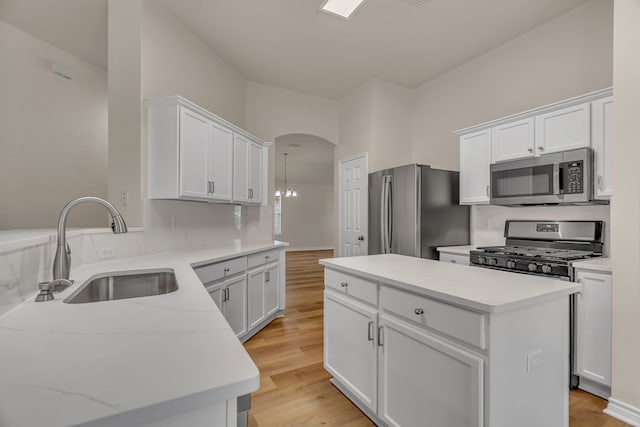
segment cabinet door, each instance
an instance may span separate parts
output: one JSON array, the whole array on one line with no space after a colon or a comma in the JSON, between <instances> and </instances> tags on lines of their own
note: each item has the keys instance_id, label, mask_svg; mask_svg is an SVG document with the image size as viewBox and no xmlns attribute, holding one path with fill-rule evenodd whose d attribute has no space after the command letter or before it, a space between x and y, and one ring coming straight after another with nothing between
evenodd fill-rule
<instances>
[{"instance_id":1,"label":"cabinet door","mask_svg":"<svg viewBox=\"0 0 640 427\"><path fill-rule=\"evenodd\" d=\"M224 282L224 286L226 295L223 294L224 314L229 324L236 334L239 337L246 333L247 329L247 282L246 275L243 275L238 278L229 280Z\"/></svg>"},{"instance_id":2,"label":"cabinet door","mask_svg":"<svg viewBox=\"0 0 640 427\"><path fill-rule=\"evenodd\" d=\"M540 115L535 118L536 127L535 132L535 150L537 155L586 147L590 147L590 104L586 103Z\"/></svg>"},{"instance_id":3,"label":"cabinet door","mask_svg":"<svg viewBox=\"0 0 640 427\"><path fill-rule=\"evenodd\" d=\"M577 271L577 281L583 285L583 291L577 294L576 315L576 366L578 375L582 376L603 385L610 386L611 382L611 292L612 281L610 275L581 271Z\"/></svg>"},{"instance_id":4,"label":"cabinet door","mask_svg":"<svg viewBox=\"0 0 640 427\"><path fill-rule=\"evenodd\" d=\"M216 285L211 286L207 286L206 289L212 299L220 310L223 310L222 303L222 293L223 295L222 289L223 285L221 283Z\"/></svg>"},{"instance_id":5,"label":"cabinet door","mask_svg":"<svg viewBox=\"0 0 640 427\"><path fill-rule=\"evenodd\" d=\"M532 157L534 156L534 118L530 118L500 125L492 129L492 158L493 162Z\"/></svg>"},{"instance_id":6,"label":"cabinet door","mask_svg":"<svg viewBox=\"0 0 640 427\"><path fill-rule=\"evenodd\" d=\"M262 159L262 147L259 145L252 142L249 146L249 166L248 170L249 180L249 194L248 194L250 202L255 203L262 203L262 177L263 173L262 168L263 164Z\"/></svg>"},{"instance_id":7,"label":"cabinet door","mask_svg":"<svg viewBox=\"0 0 640 427\"><path fill-rule=\"evenodd\" d=\"M180 107L180 181L180 197L207 199L209 196L208 179L208 152L210 121L198 114L184 108Z\"/></svg>"},{"instance_id":8,"label":"cabinet door","mask_svg":"<svg viewBox=\"0 0 640 427\"><path fill-rule=\"evenodd\" d=\"M382 342L379 359L379 393L378 416L391 426L478 427L483 426L483 358L461 349L438 338L382 314L379 321L382 328Z\"/></svg>"},{"instance_id":9,"label":"cabinet door","mask_svg":"<svg viewBox=\"0 0 640 427\"><path fill-rule=\"evenodd\" d=\"M264 267L259 269L253 270L248 273L248 303L249 329L251 329L265 319L265 282L266 276Z\"/></svg>"},{"instance_id":10,"label":"cabinet door","mask_svg":"<svg viewBox=\"0 0 640 427\"><path fill-rule=\"evenodd\" d=\"M608 97L592 102L592 148L594 149L595 165L595 199L610 199L613 193L613 156L612 149L613 101L613 97Z\"/></svg>"},{"instance_id":11,"label":"cabinet door","mask_svg":"<svg viewBox=\"0 0 640 427\"><path fill-rule=\"evenodd\" d=\"M377 404L377 350L375 336L377 328L377 311L357 303L345 297L334 294L330 291L325 291L324 316L324 360L325 368L364 404L375 413Z\"/></svg>"},{"instance_id":12,"label":"cabinet door","mask_svg":"<svg viewBox=\"0 0 640 427\"><path fill-rule=\"evenodd\" d=\"M482 131L462 136L460 136L460 204L488 204L490 200L489 193L491 153L491 129Z\"/></svg>"},{"instance_id":13,"label":"cabinet door","mask_svg":"<svg viewBox=\"0 0 640 427\"><path fill-rule=\"evenodd\" d=\"M265 315L269 316L277 311L279 307L279 283L280 279L279 274L280 266L276 264L268 267L265 273L264 289L265 299Z\"/></svg>"},{"instance_id":14,"label":"cabinet door","mask_svg":"<svg viewBox=\"0 0 640 427\"><path fill-rule=\"evenodd\" d=\"M249 166L248 161L250 141L240 135L234 134L233 153L233 163L234 167L233 172L233 200L236 201L245 202L249 201L248 196L249 195L248 188L249 184L248 169Z\"/></svg>"},{"instance_id":15,"label":"cabinet door","mask_svg":"<svg viewBox=\"0 0 640 427\"><path fill-rule=\"evenodd\" d=\"M211 123L209 148L208 153L208 180L210 183L210 197L217 200L231 200L232 196L232 172L233 150L233 130L216 123Z\"/></svg>"}]
</instances>

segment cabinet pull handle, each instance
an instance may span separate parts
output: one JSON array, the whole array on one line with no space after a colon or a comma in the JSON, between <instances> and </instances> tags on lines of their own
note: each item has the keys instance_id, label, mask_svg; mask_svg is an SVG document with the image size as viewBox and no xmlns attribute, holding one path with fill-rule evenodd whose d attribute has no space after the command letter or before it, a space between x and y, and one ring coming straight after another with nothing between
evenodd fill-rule
<instances>
[{"instance_id":1,"label":"cabinet pull handle","mask_svg":"<svg viewBox=\"0 0 640 427\"><path fill-rule=\"evenodd\" d=\"M421 308L416 308L414 311L414 312L416 315L420 315L424 314L424 310Z\"/></svg>"},{"instance_id":2,"label":"cabinet pull handle","mask_svg":"<svg viewBox=\"0 0 640 427\"><path fill-rule=\"evenodd\" d=\"M539 151L544 151L544 147L543 146L539 146L537 147Z\"/></svg>"},{"instance_id":3,"label":"cabinet pull handle","mask_svg":"<svg viewBox=\"0 0 640 427\"><path fill-rule=\"evenodd\" d=\"M600 190L602 190L603 184L603 179L602 175L598 175L597 178L597 188Z\"/></svg>"},{"instance_id":4,"label":"cabinet pull handle","mask_svg":"<svg viewBox=\"0 0 640 427\"><path fill-rule=\"evenodd\" d=\"M215 193L215 182L213 181L211 181L211 192L212 194Z\"/></svg>"},{"instance_id":5,"label":"cabinet pull handle","mask_svg":"<svg viewBox=\"0 0 640 427\"><path fill-rule=\"evenodd\" d=\"M456 262L456 260L455 259L451 259L450 262L455 264Z\"/></svg>"},{"instance_id":6,"label":"cabinet pull handle","mask_svg":"<svg viewBox=\"0 0 640 427\"><path fill-rule=\"evenodd\" d=\"M530 147L526 150L530 153L533 153L533 148Z\"/></svg>"},{"instance_id":7,"label":"cabinet pull handle","mask_svg":"<svg viewBox=\"0 0 640 427\"><path fill-rule=\"evenodd\" d=\"M266 256L265 257L265 262L268 262L270 257L268 255Z\"/></svg>"},{"instance_id":8,"label":"cabinet pull handle","mask_svg":"<svg viewBox=\"0 0 640 427\"><path fill-rule=\"evenodd\" d=\"M490 195L490 186L488 185L486 185L486 196L489 197Z\"/></svg>"},{"instance_id":9,"label":"cabinet pull handle","mask_svg":"<svg viewBox=\"0 0 640 427\"><path fill-rule=\"evenodd\" d=\"M270 273L268 270L265 274L265 282L269 282L270 280Z\"/></svg>"},{"instance_id":10,"label":"cabinet pull handle","mask_svg":"<svg viewBox=\"0 0 640 427\"><path fill-rule=\"evenodd\" d=\"M348 286L348 282L342 282L341 285L344 289L345 288Z\"/></svg>"},{"instance_id":11,"label":"cabinet pull handle","mask_svg":"<svg viewBox=\"0 0 640 427\"><path fill-rule=\"evenodd\" d=\"M378 338L377 336L378 342L378 346L381 347L384 345L382 337L383 326L379 326L378 329Z\"/></svg>"},{"instance_id":12,"label":"cabinet pull handle","mask_svg":"<svg viewBox=\"0 0 640 427\"><path fill-rule=\"evenodd\" d=\"M368 341L373 341L374 339L374 323L373 321L369 321L368 324Z\"/></svg>"}]
</instances>

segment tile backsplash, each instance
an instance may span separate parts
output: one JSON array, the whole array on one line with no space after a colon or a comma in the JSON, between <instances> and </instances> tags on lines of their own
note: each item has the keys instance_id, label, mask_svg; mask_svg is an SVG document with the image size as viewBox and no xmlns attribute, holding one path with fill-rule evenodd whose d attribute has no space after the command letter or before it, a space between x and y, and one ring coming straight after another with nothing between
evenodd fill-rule
<instances>
[{"instance_id":1,"label":"tile backsplash","mask_svg":"<svg viewBox=\"0 0 640 427\"><path fill-rule=\"evenodd\" d=\"M72 251L71 271L80 265L102 261L98 255L101 248L113 248L114 257L107 260L178 250L195 250L220 247L233 247L235 238L245 242L263 242L272 240L272 214L270 206L241 207L240 227L236 226L235 206L223 204L218 205L194 202L156 200L144 200L143 217L144 230L131 229L129 233L114 235L108 229L68 232L68 242ZM14 242L21 233L16 231L7 232L4 242L0 231L0 315L36 293L38 283L51 279L53 260L56 247L55 230L42 230L41 235L33 230L25 230L24 244Z\"/></svg>"},{"instance_id":2,"label":"tile backsplash","mask_svg":"<svg viewBox=\"0 0 640 427\"><path fill-rule=\"evenodd\" d=\"M605 222L604 231L604 254L608 257L610 244L610 213L609 205L577 206L544 206L522 207L510 207L487 205L472 206L472 244L479 246L486 246L501 245L505 243L504 232L505 220L600 220Z\"/></svg>"}]
</instances>

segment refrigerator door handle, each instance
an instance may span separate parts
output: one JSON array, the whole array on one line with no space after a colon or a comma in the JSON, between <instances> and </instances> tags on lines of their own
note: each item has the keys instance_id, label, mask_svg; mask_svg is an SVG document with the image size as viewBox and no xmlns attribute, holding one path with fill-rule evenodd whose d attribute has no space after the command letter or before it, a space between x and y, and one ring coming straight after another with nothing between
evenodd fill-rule
<instances>
[{"instance_id":1,"label":"refrigerator door handle","mask_svg":"<svg viewBox=\"0 0 640 427\"><path fill-rule=\"evenodd\" d=\"M388 208L387 217L387 246L388 250L387 253L392 253L393 231L393 190L392 183L390 175L388 180L387 197L387 210Z\"/></svg>"},{"instance_id":2,"label":"refrigerator door handle","mask_svg":"<svg viewBox=\"0 0 640 427\"><path fill-rule=\"evenodd\" d=\"M387 186L387 176L383 174L382 179L380 211L380 226L381 246L382 244L381 251L383 254L387 253L387 246L386 239L387 235L386 228L387 224L386 213L386 202L387 192L386 194Z\"/></svg>"}]
</instances>

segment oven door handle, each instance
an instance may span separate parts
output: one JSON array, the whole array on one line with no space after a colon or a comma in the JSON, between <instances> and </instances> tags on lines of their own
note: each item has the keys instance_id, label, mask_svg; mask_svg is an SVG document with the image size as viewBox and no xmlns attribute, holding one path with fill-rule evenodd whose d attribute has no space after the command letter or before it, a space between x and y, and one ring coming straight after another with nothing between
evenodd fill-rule
<instances>
[{"instance_id":1,"label":"oven door handle","mask_svg":"<svg viewBox=\"0 0 640 427\"><path fill-rule=\"evenodd\" d=\"M553 195L560 195L564 193L564 186L562 181L563 177L563 169L560 164L554 162L553 167Z\"/></svg>"}]
</instances>

